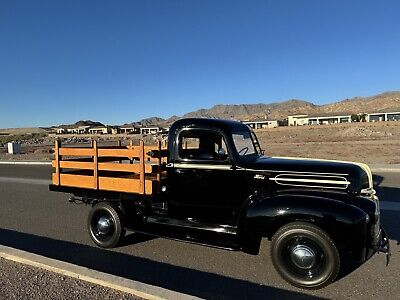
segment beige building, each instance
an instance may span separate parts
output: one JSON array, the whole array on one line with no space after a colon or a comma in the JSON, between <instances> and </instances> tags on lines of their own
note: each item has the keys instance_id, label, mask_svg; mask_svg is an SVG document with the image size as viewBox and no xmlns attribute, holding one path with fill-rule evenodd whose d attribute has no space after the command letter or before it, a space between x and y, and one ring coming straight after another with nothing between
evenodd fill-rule
<instances>
[{"instance_id":1,"label":"beige building","mask_svg":"<svg viewBox=\"0 0 400 300\"><path fill-rule=\"evenodd\" d=\"M89 129L89 133L92 134L107 134L111 133L111 128L108 126L96 126L98 127L93 127Z\"/></svg>"},{"instance_id":2,"label":"beige building","mask_svg":"<svg viewBox=\"0 0 400 300\"><path fill-rule=\"evenodd\" d=\"M288 116L288 125L291 126L312 125L323 125L328 124L347 123L351 122L351 115L328 115L324 116L320 115L318 116L298 115L294 115L292 116Z\"/></svg>"},{"instance_id":3,"label":"beige building","mask_svg":"<svg viewBox=\"0 0 400 300\"><path fill-rule=\"evenodd\" d=\"M400 121L400 112L377 112L379 113L375 113L367 114L366 121L368 122L387 121Z\"/></svg>"},{"instance_id":4,"label":"beige building","mask_svg":"<svg viewBox=\"0 0 400 300\"><path fill-rule=\"evenodd\" d=\"M351 115L338 115L336 116L323 116L311 117L311 115L308 119L308 124L311 125L322 125L329 124L346 123L350 123L351 121Z\"/></svg>"},{"instance_id":5,"label":"beige building","mask_svg":"<svg viewBox=\"0 0 400 300\"><path fill-rule=\"evenodd\" d=\"M90 126L80 126L76 127L72 126L62 126L57 129L57 134L84 134L89 132L89 130Z\"/></svg>"},{"instance_id":6,"label":"beige building","mask_svg":"<svg viewBox=\"0 0 400 300\"><path fill-rule=\"evenodd\" d=\"M140 134L144 135L149 134L155 134L159 133L163 131L163 128L156 126L152 127L141 127L140 130Z\"/></svg>"},{"instance_id":7,"label":"beige building","mask_svg":"<svg viewBox=\"0 0 400 300\"><path fill-rule=\"evenodd\" d=\"M66 133L66 129L61 127L57 129L57 134L62 134Z\"/></svg>"},{"instance_id":8,"label":"beige building","mask_svg":"<svg viewBox=\"0 0 400 300\"><path fill-rule=\"evenodd\" d=\"M278 121L274 120L270 120L260 119L262 120L244 121L242 122L247 125L253 129L254 129L273 128L278 127Z\"/></svg>"},{"instance_id":9,"label":"beige building","mask_svg":"<svg viewBox=\"0 0 400 300\"><path fill-rule=\"evenodd\" d=\"M288 126L296 126L307 125L309 121L308 115L304 114L300 114L302 115L294 115L288 116Z\"/></svg>"},{"instance_id":10,"label":"beige building","mask_svg":"<svg viewBox=\"0 0 400 300\"><path fill-rule=\"evenodd\" d=\"M120 133L129 134L136 134L140 133L140 132L139 128L138 128L133 125L124 125L120 127Z\"/></svg>"}]
</instances>

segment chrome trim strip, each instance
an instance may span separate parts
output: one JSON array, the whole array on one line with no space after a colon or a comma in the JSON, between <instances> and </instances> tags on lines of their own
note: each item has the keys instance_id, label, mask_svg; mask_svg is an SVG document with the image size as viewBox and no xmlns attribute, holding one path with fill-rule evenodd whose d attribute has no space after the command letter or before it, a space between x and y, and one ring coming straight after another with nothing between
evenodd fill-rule
<instances>
[{"instance_id":1,"label":"chrome trim strip","mask_svg":"<svg viewBox=\"0 0 400 300\"><path fill-rule=\"evenodd\" d=\"M322 159L302 158L303 157L270 157L273 158L281 159L294 160L298 160L319 161L334 162L351 164L355 165L359 167L365 171L367 173L369 181L369 187L372 188L373 188L373 182L372 173L368 165L363 163L347 161L334 160Z\"/></svg>"},{"instance_id":2,"label":"chrome trim strip","mask_svg":"<svg viewBox=\"0 0 400 300\"><path fill-rule=\"evenodd\" d=\"M280 172L291 173L295 174L318 175L322 175L343 176L348 176L349 174L336 173L332 173L314 172L294 171L284 170L286 171L276 170L257 169L253 169L237 167L236 171L237 170L247 171L258 172L274 172L272 173Z\"/></svg>"},{"instance_id":3,"label":"chrome trim strip","mask_svg":"<svg viewBox=\"0 0 400 300\"><path fill-rule=\"evenodd\" d=\"M230 165L222 165L204 164L190 164L174 163L174 167L176 168L191 169L198 169L217 170L232 170L232 166Z\"/></svg>"},{"instance_id":4,"label":"chrome trim strip","mask_svg":"<svg viewBox=\"0 0 400 300\"><path fill-rule=\"evenodd\" d=\"M311 187L316 188L345 189L351 184L345 177L339 176L318 176L321 178L305 178L308 177L316 177L315 175L311 175L297 174L298 175L290 174L279 174L274 177L268 180L273 181L277 184L281 185L294 186ZM298 178L302 176L304 178ZM337 186L330 186L335 185Z\"/></svg>"}]
</instances>

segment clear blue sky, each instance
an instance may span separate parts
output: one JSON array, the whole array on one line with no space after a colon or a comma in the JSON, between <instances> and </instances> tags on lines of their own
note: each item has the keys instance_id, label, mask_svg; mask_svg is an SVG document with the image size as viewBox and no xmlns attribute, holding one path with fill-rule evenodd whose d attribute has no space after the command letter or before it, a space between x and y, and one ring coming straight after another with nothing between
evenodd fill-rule
<instances>
[{"instance_id":1,"label":"clear blue sky","mask_svg":"<svg viewBox=\"0 0 400 300\"><path fill-rule=\"evenodd\" d=\"M81 119L90 119L112 124L120 124L155 115L165 117L219 104L266 103L298 98L321 104L359 95L373 95L384 91L400 89L400 1L271 1L199 1L182 0L144 1L0 0L0 127L43 126L74 122Z\"/></svg>"}]
</instances>

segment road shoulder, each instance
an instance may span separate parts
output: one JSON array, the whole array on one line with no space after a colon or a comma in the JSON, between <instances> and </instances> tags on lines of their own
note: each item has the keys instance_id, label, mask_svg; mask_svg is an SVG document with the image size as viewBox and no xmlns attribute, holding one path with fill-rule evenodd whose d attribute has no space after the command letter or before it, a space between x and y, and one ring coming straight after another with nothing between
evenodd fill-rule
<instances>
[{"instance_id":1,"label":"road shoulder","mask_svg":"<svg viewBox=\"0 0 400 300\"><path fill-rule=\"evenodd\" d=\"M143 283L90 269L80 266L42 256L2 245L0 245L0 257L8 260L38 268L44 269L44 270L84 281L129 294L146 299L198 299L198 298L159 287L154 286Z\"/></svg>"}]
</instances>

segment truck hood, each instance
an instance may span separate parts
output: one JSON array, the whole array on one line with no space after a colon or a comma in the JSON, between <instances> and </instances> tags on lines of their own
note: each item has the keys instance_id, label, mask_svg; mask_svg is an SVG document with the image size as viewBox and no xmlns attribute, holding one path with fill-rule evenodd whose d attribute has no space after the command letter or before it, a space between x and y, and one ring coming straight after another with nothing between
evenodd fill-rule
<instances>
[{"instance_id":1,"label":"truck hood","mask_svg":"<svg viewBox=\"0 0 400 300\"><path fill-rule=\"evenodd\" d=\"M258 173L268 174L269 179L283 185L293 185L305 187L317 187L345 189L349 189L358 192L362 190L373 188L372 174L370 168L365 164L353 162L303 158L281 157L273 157L261 156L244 162L243 167L250 171L252 170Z\"/></svg>"}]
</instances>

